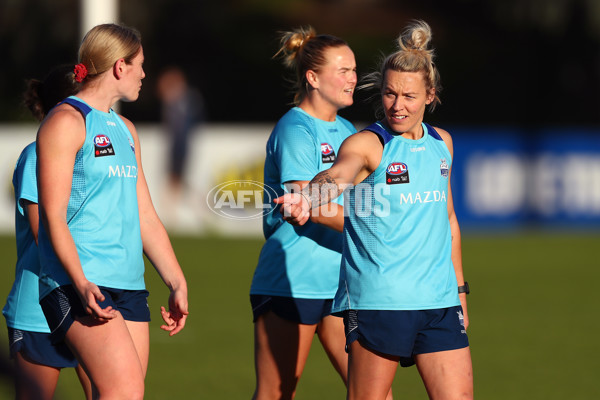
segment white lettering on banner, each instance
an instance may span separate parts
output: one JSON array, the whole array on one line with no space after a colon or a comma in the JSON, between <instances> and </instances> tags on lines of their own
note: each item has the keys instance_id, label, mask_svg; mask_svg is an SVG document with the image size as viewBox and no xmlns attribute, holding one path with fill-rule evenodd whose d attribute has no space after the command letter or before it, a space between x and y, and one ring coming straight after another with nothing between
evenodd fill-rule
<instances>
[{"instance_id":1,"label":"white lettering on banner","mask_svg":"<svg viewBox=\"0 0 600 400\"><path fill-rule=\"evenodd\" d=\"M475 153L466 161L465 173L466 197L467 204L474 214L482 216L506 216L522 210L526 204L526 186L527 176L525 162L522 158L512 153L497 153L493 154Z\"/></svg>"},{"instance_id":2,"label":"white lettering on banner","mask_svg":"<svg viewBox=\"0 0 600 400\"><path fill-rule=\"evenodd\" d=\"M558 210L558 206L556 200L558 197L558 192L554 177L556 174L551 165L556 161L557 157L546 153L537 158L532 164L532 175L536 178L532 180L531 191L532 206L539 214L546 216L557 214Z\"/></svg>"},{"instance_id":3,"label":"white lettering on banner","mask_svg":"<svg viewBox=\"0 0 600 400\"><path fill-rule=\"evenodd\" d=\"M553 223L576 228L588 221L597 224L600 219L600 149L598 142L600 131L596 128L582 136L578 135L579 127L572 126L570 136L578 138L573 147L563 141L565 137L521 137L522 133L512 129L504 135L478 128L486 143L455 143L457 166L455 170L455 205L463 215L458 217L481 226L494 226L505 218L515 217L514 222L519 225L528 223L520 216L531 216L534 222ZM212 123L196 127L191 138L187 181L188 188L176 203L169 201L166 170L164 153L167 143L159 124L139 125L138 132L143 139L145 159L144 169L149 189L153 196L158 214L165 217L165 225L176 232L199 234L210 232L228 235L250 235L262 238L262 216L271 210L272 198L279 195L269 190L270 197L254 205L246 203L246 209L230 209L225 205L219 211L212 208L224 190L233 190L232 206L237 202L235 191L238 187L227 186L209 193L216 195L208 201L209 191L221 182L239 179L261 181L256 185L262 185L265 145L273 126L269 123L257 123L226 124ZM8 188L15 163L22 149L35 138L36 125L31 124L1 124L0 129L0 145L5 156L0 161ZM14 198L0 195L0 232L14 234ZM118 174L114 165L111 179L126 179L120 166ZM514 148L504 148L501 140L495 148L496 139L506 139L515 144ZM244 186L243 190L254 189L262 191L262 187ZM227 157L223 157L223 149L227 149ZM512 181L507 182L507 176L512 177ZM377 197L377 187L372 192Z\"/></svg>"},{"instance_id":4,"label":"white lettering on banner","mask_svg":"<svg viewBox=\"0 0 600 400\"><path fill-rule=\"evenodd\" d=\"M114 176L118 177L129 178L137 178L137 167L130 165L124 165L118 166L109 166L109 177L114 177Z\"/></svg>"},{"instance_id":5,"label":"white lettering on banner","mask_svg":"<svg viewBox=\"0 0 600 400\"><path fill-rule=\"evenodd\" d=\"M570 154L560 155L549 153L543 153L532 165L532 188L531 192L533 209L542 215L550 217L559 214L565 214L571 216L600 216L600 154ZM556 164L560 164L560 168L556 168Z\"/></svg>"},{"instance_id":6,"label":"white lettering on banner","mask_svg":"<svg viewBox=\"0 0 600 400\"><path fill-rule=\"evenodd\" d=\"M564 181L563 186L562 207L567 214L576 215L600 215L600 157L591 155L568 155L564 163L564 172L561 176Z\"/></svg>"}]
</instances>

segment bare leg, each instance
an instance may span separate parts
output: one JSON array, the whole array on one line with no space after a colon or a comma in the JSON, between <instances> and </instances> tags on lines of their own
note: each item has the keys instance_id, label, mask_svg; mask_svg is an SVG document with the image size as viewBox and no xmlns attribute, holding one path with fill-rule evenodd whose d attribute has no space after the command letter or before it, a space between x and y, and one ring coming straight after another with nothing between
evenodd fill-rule
<instances>
[{"instance_id":1,"label":"bare leg","mask_svg":"<svg viewBox=\"0 0 600 400\"><path fill-rule=\"evenodd\" d=\"M374 352L362 346L358 340L352 343L350 347L349 364L349 375L348 394L347 398L350 400L381 400L391 398L391 388L398 364L399 358L386 355Z\"/></svg>"},{"instance_id":2,"label":"bare leg","mask_svg":"<svg viewBox=\"0 0 600 400\"><path fill-rule=\"evenodd\" d=\"M294 397L297 383L303 371L316 329L317 325L304 325L282 319L270 311L259 317L255 324L255 353L256 389L253 398L257 400L278 399L290 399Z\"/></svg>"},{"instance_id":3,"label":"bare leg","mask_svg":"<svg viewBox=\"0 0 600 400\"><path fill-rule=\"evenodd\" d=\"M85 396L87 400L92 400L92 387L91 382L89 378L80 364L78 364L75 368L78 377L83 389Z\"/></svg>"},{"instance_id":4,"label":"bare leg","mask_svg":"<svg viewBox=\"0 0 600 400\"><path fill-rule=\"evenodd\" d=\"M416 364L430 398L434 400L456 400L460 399L468 400L473 399L473 374L470 351L468 347L462 349L422 354L415 356Z\"/></svg>"},{"instance_id":5,"label":"bare leg","mask_svg":"<svg viewBox=\"0 0 600 400\"><path fill-rule=\"evenodd\" d=\"M317 332L320 341L333 366L341 377L345 385L347 386L348 365L348 356L345 350L345 336L343 320L344 319L333 316L326 316L317 326Z\"/></svg>"},{"instance_id":6,"label":"bare leg","mask_svg":"<svg viewBox=\"0 0 600 400\"><path fill-rule=\"evenodd\" d=\"M133 340L125 322L120 314L115 318L104 323L98 323L91 317L78 318L69 329L65 338L67 343L85 370L91 381L97 398L104 400L111 399L143 399L144 393L144 375L142 366Z\"/></svg>"},{"instance_id":7,"label":"bare leg","mask_svg":"<svg viewBox=\"0 0 600 400\"><path fill-rule=\"evenodd\" d=\"M147 370L149 358L149 323L147 322L125 321L132 338L135 345L136 349L142 368L145 377Z\"/></svg>"},{"instance_id":8,"label":"bare leg","mask_svg":"<svg viewBox=\"0 0 600 400\"><path fill-rule=\"evenodd\" d=\"M15 358L16 369L15 386L17 400L50 400L53 398L60 372L59 368L52 367L35 363L24 358L19 351Z\"/></svg>"}]
</instances>

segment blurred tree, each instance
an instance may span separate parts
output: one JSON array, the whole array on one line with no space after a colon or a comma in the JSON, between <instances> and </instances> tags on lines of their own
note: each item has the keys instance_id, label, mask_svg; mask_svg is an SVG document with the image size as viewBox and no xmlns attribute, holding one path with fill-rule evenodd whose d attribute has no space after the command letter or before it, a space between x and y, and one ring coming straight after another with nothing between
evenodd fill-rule
<instances>
[{"instance_id":1,"label":"blurred tree","mask_svg":"<svg viewBox=\"0 0 600 400\"><path fill-rule=\"evenodd\" d=\"M41 79L54 65L76 61L79 32L78 18L79 12L79 0L1 0L0 5L0 56L2 60L0 64L0 121L33 120L30 114L21 105L21 95L25 87L25 80L33 77Z\"/></svg>"}]
</instances>

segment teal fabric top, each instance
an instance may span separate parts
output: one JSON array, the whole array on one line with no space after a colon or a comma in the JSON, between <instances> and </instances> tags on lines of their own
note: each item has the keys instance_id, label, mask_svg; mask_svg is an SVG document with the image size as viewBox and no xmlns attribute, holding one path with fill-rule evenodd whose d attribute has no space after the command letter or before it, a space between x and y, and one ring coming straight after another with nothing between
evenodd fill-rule
<instances>
[{"instance_id":1,"label":"teal fabric top","mask_svg":"<svg viewBox=\"0 0 600 400\"><path fill-rule=\"evenodd\" d=\"M67 212L67 223L77 248L83 271L87 279L97 285L118 289L139 290L145 289L143 254L136 187L138 166L135 156L135 148L132 136L122 119L112 110L107 113L90 107L80 99L73 96L64 101L81 111L84 116L86 125L86 137L83 145L77 153L73 171L72 187ZM40 296L43 297L58 286L70 283L69 278L54 252L44 228L40 223L39 241L42 269L40 276Z\"/></svg>"}]
</instances>

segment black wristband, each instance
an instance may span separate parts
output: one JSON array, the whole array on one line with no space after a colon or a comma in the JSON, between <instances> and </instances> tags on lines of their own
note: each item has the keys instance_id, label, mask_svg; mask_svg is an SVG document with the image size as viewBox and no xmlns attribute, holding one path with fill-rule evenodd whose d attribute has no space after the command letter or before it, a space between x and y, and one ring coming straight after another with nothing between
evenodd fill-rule
<instances>
[{"instance_id":1,"label":"black wristband","mask_svg":"<svg viewBox=\"0 0 600 400\"><path fill-rule=\"evenodd\" d=\"M459 286L458 288L458 292L459 294L462 293L469 294L470 292L470 290L469 285L467 281L465 281L463 286Z\"/></svg>"}]
</instances>

